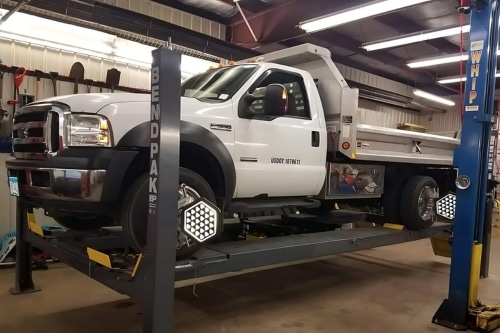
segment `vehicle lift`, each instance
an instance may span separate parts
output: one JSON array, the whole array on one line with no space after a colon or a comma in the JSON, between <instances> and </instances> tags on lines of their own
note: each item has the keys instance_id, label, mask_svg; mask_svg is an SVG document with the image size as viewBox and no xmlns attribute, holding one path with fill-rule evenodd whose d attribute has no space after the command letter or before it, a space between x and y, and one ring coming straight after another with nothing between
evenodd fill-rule
<instances>
[{"instance_id":1,"label":"vehicle lift","mask_svg":"<svg viewBox=\"0 0 500 333\"><path fill-rule=\"evenodd\" d=\"M35 247L41 250L118 292L129 296L142 307L143 323L143 333L173 333L174 282L183 280L314 258L418 240L448 233L453 225L449 223L437 222L426 230L412 231L389 224L363 228L341 229L342 224L363 221L366 213L335 210L326 219L299 214L285 214L281 216L236 219L244 225L263 223L269 225L299 225L303 223L337 225L336 230L306 233L266 238L253 241L243 240L220 242L207 245L191 258L176 262L177 224L179 213L177 205L178 195L180 100L180 69L181 55L166 47L153 50L153 59L151 81L151 164L150 176L157 190L153 192L150 185L147 245L143 254L130 255L120 228L107 228L92 232L54 231L48 232L36 223L32 205L17 197L16 230L16 268L15 285L11 290L12 295L39 291L32 280L31 248ZM482 105L476 114L481 123L469 120L464 136L471 140L476 138L479 144L483 144L480 140L489 128L486 114L480 117ZM463 233L473 228L462 222L459 237L453 243L456 248L458 241L464 244L470 235L472 245L472 232L465 237ZM221 213L203 198L191 205L204 204L209 208L216 209L217 219L222 226ZM459 248L454 254L455 267L451 274L456 274L457 253L464 250ZM478 129L472 129L472 123L481 125L481 135ZM463 167L460 171L472 176L473 172ZM471 180L471 187L479 191L479 186ZM465 197L461 193L459 197L462 203ZM464 145L464 149L478 150ZM490 8L472 15L477 16ZM194 207L190 205L184 212Z\"/></svg>"},{"instance_id":2,"label":"vehicle lift","mask_svg":"<svg viewBox=\"0 0 500 333\"><path fill-rule=\"evenodd\" d=\"M500 326L500 306L487 307L479 301L478 290L484 233L485 209L487 202L489 149L492 124L496 121L494 111L495 79L497 64L497 53L499 37L499 25L500 9L498 0L474 0L462 9L471 14L468 57L461 144L454 154L454 165L458 168L455 218L454 225L448 298L444 300L432 319L434 323L457 330L471 329L490 332Z\"/></svg>"}]
</instances>

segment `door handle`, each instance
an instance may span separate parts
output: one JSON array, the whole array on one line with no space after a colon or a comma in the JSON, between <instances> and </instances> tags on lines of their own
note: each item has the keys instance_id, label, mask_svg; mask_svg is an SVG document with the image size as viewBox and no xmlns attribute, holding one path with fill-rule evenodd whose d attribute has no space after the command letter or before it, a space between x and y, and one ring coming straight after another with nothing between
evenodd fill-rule
<instances>
[{"instance_id":1,"label":"door handle","mask_svg":"<svg viewBox=\"0 0 500 333\"><path fill-rule=\"evenodd\" d=\"M312 131L312 142L311 140L312 147L319 147L320 143L320 136L318 131Z\"/></svg>"}]
</instances>

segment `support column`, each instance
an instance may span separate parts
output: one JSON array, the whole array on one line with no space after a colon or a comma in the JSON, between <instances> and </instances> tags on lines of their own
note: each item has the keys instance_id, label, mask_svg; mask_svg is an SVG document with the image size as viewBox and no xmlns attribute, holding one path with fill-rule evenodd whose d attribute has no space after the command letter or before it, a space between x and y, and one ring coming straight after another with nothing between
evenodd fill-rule
<instances>
[{"instance_id":1,"label":"support column","mask_svg":"<svg viewBox=\"0 0 500 333\"><path fill-rule=\"evenodd\" d=\"M177 235L180 137L179 131L180 121L180 112L181 54L166 48L161 48L153 51L153 61L151 75L151 138L149 192L148 203L148 230L146 251L144 260L148 267L145 277L144 318L143 329L144 333L173 333L174 307L174 290Z\"/></svg>"},{"instance_id":2,"label":"support column","mask_svg":"<svg viewBox=\"0 0 500 333\"><path fill-rule=\"evenodd\" d=\"M10 293L14 295L22 294L40 291L40 289L34 286L32 275L32 245L26 241L25 235L28 230L27 215L28 211L32 213L32 207L28 208L26 204L19 198L16 198L16 257L15 280L15 286L10 289Z\"/></svg>"}]
</instances>

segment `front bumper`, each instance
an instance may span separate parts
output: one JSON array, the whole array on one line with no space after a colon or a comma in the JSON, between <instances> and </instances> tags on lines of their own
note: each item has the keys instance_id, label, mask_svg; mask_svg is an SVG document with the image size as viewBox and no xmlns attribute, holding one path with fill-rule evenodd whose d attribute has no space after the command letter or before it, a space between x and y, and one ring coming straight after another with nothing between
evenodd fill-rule
<instances>
[{"instance_id":1,"label":"front bumper","mask_svg":"<svg viewBox=\"0 0 500 333\"><path fill-rule=\"evenodd\" d=\"M69 169L47 168L9 168L9 176L16 176L20 181L20 188L21 194L34 199L45 200L75 201L84 202L100 202L101 200L106 174L106 170L81 170Z\"/></svg>"},{"instance_id":2,"label":"front bumper","mask_svg":"<svg viewBox=\"0 0 500 333\"><path fill-rule=\"evenodd\" d=\"M132 164L136 165L139 161L133 162L138 155L138 151L100 148L81 148L75 149L71 148L65 150L55 157L44 160L11 159L6 161L6 166L9 176L18 177L20 197L33 203L39 208L50 208L54 210L74 210L88 212L105 212L112 209L113 205L120 203L123 195L121 190L124 185L127 171Z\"/></svg>"}]
</instances>

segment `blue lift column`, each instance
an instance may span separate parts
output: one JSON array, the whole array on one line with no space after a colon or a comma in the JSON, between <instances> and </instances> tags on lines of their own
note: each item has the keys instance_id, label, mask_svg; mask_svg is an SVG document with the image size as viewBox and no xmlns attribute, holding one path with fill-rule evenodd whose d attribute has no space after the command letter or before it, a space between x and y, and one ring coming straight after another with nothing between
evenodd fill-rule
<instances>
[{"instance_id":1,"label":"blue lift column","mask_svg":"<svg viewBox=\"0 0 500 333\"><path fill-rule=\"evenodd\" d=\"M467 76L464 100L464 115L462 125L461 146L455 151L454 164L458 169L456 197L456 216L453 229L453 240L448 299L445 299L433 318L434 323L457 330L475 329L490 331L500 326L500 318L498 310L480 304L478 298L482 242L485 214L488 177L488 159L491 130L494 119L493 113L499 25L499 0L471 0L469 4L471 25L467 69Z\"/></svg>"}]
</instances>

